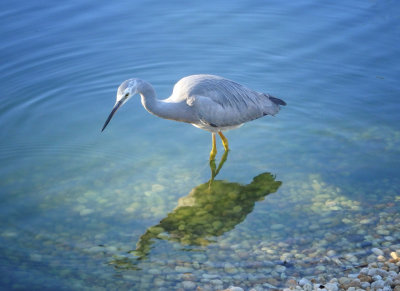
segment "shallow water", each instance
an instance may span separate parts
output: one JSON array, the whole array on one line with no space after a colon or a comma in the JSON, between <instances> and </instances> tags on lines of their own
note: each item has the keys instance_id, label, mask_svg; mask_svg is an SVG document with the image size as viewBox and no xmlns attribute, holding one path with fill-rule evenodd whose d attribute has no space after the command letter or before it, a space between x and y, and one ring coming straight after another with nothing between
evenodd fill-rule
<instances>
[{"instance_id":1,"label":"shallow water","mask_svg":"<svg viewBox=\"0 0 400 291\"><path fill-rule=\"evenodd\" d=\"M5 0L0 5L1 56L0 103L0 178L1 194L0 229L1 287L27 289L90 289L102 287L109 289L202 288L217 289L235 285L248 288L265 284L284 286L289 278L350 272L366 262L372 245L383 248L400 243L400 177L399 53L400 33L400 4L395 1L337 1L332 5L299 0L293 3L254 1L231 3L216 1L183 5L177 2L138 1L115 4L107 1L71 1L61 4ZM138 77L152 82L160 98L168 97L175 82L184 76L197 73L217 74L284 99L288 104L277 116L259 119L227 133L232 151L212 184L208 156L211 144L210 134L185 124L159 119L147 113L136 97L121 109L104 132L100 130L113 105L117 86L127 78ZM223 148L219 143L218 164Z\"/></svg>"}]
</instances>

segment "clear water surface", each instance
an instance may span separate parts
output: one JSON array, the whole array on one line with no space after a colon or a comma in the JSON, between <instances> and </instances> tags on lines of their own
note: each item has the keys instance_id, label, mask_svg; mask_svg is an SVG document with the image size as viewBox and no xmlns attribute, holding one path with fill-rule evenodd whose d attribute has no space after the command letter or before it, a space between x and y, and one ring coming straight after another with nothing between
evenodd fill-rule
<instances>
[{"instance_id":1,"label":"clear water surface","mask_svg":"<svg viewBox=\"0 0 400 291\"><path fill-rule=\"evenodd\" d=\"M325 276L354 271L367 261L373 245L384 249L400 243L399 217L400 203L400 105L399 101L400 51L400 4L396 1L340 1L322 3L317 1L196 1L189 4L177 1L70 1L55 3L48 1L4 1L0 5L0 99L0 251L1 289L100 289L172 290L180 288L214 290L236 285L245 288L287 285L291 278ZM184 76L198 73L212 73L232 79L256 90L271 93L289 103L277 116L259 119L227 133L232 149L212 184L208 156L211 145L211 134L186 124L155 118L143 109L138 98L134 98L121 109L104 132L100 130L114 103L116 88L125 78L138 77L153 83L160 98L168 97L174 83ZM220 143L217 163L223 154Z\"/></svg>"}]
</instances>

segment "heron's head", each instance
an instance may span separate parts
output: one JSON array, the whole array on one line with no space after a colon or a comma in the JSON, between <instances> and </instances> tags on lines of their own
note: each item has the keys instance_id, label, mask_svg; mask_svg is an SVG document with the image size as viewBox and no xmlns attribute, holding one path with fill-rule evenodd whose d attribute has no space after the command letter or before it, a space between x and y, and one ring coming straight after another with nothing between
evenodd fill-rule
<instances>
[{"instance_id":1,"label":"heron's head","mask_svg":"<svg viewBox=\"0 0 400 291\"><path fill-rule=\"evenodd\" d=\"M138 88L142 83L143 82L139 79L129 79L125 81L119 86L119 87L117 91L116 102L102 129L102 131L104 130L114 115L116 111L126 103L130 98L138 93L139 93Z\"/></svg>"}]
</instances>

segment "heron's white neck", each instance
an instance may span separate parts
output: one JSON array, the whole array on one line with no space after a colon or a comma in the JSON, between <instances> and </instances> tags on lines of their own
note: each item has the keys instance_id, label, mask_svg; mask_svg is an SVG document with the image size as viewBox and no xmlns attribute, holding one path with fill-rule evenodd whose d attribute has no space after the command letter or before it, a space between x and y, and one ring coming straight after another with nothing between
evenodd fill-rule
<instances>
[{"instance_id":1,"label":"heron's white neck","mask_svg":"<svg viewBox=\"0 0 400 291\"><path fill-rule=\"evenodd\" d=\"M151 84L145 81L143 81L138 89L138 91L141 97L141 102L143 106L146 110L152 114L160 117L166 119L174 120L179 121L191 123L196 122L191 111L192 109L188 106L186 102L178 102L180 103L172 102L168 102L168 99L161 100L157 99L155 91Z\"/></svg>"}]
</instances>

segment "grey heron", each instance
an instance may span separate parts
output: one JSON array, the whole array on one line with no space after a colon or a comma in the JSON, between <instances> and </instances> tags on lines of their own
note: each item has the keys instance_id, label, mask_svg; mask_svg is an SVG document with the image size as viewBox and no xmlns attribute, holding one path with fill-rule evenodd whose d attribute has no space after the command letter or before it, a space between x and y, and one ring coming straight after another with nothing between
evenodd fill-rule
<instances>
[{"instance_id":1,"label":"grey heron","mask_svg":"<svg viewBox=\"0 0 400 291\"><path fill-rule=\"evenodd\" d=\"M207 130L212 133L212 149L210 155L210 160L214 160L217 152L216 143L216 132L221 138L225 151L229 151L228 140L221 132L236 128L249 121L268 115L274 115L278 113L281 105L287 105L284 101L268 94L255 91L228 79L218 76L212 75L200 74L198 75L191 75L183 78L176 83L171 96L163 100L157 99L155 91L151 84L143 80L135 78L129 79L123 82L118 89L115 104L102 129L103 132L117 110L133 96L137 94L141 95L141 103L148 112L162 118L189 123L201 129Z\"/></svg>"}]
</instances>

